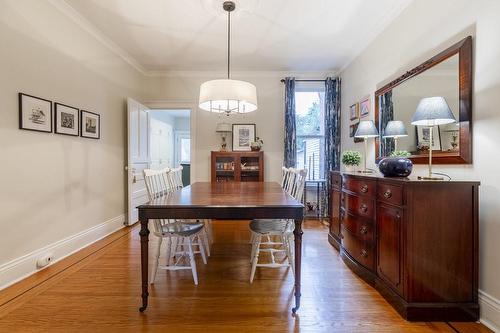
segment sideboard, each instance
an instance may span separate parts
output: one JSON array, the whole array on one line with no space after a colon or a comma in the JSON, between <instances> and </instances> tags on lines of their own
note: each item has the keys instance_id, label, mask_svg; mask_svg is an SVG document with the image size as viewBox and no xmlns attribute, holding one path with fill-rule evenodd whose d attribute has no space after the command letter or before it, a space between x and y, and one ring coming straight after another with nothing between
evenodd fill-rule
<instances>
[{"instance_id":1,"label":"sideboard","mask_svg":"<svg viewBox=\"0 0 500 333\"><path fill-rule=\"evenodd\" d=\"M423 181L414 179L390 178L352 173L331 172L331 177L329 242L339 250L342 260L359 276L378 290L381 294L405 319L413 321L475 321L479 319L478 291L478 199L479 181Z\"/></svg>"}]
</instances>

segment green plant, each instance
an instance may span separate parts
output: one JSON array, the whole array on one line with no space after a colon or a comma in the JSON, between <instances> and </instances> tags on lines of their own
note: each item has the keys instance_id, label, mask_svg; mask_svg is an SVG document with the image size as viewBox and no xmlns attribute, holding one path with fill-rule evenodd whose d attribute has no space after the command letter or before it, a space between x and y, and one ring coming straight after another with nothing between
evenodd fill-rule
<instances>
[{"instance_id":1,"label":"green plant","mask_svg":"<svg viewBox=\"0 0 500 333\"><path fill-rule=\"evenodd\" d=\"M361 160L361 156L359 152L357 151L344 151L342 155L342 163L347 166L357 166L360 164Z\"/></svg>"},{"instance_id":2,"label":"green plant","mask_svg":"<svg viewBox=\"0 0 500 333\"><path fill-rule=\"evenodd\" d=\"M412 155L407 151L405 150L399 150L401 151L394 151L389 155L392 157L408 157Z\"/></svg>"}]
</instances>

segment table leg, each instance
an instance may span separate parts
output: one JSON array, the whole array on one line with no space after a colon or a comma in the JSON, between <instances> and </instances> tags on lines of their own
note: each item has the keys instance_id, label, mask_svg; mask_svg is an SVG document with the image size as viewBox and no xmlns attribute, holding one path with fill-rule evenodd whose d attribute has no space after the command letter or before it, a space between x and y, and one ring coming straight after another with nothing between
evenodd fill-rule
<instances>
[{"instance_id":1,"label":"table leg","mask_svg":"<svg viewBox=\"0 0 500 333\"><path fill-rule=\"evenodd\" d=\"M138 308L140 312L144 312L146 310L148 303L148 294L149 296L148 289L148 248L149 236L148 238L150 232L148 228L148 218L140 218L141 228L139 233L141 242L141 265L142 287L142 307Z\"/></svg>"},{"instance_id":2,"label":"table leg","mask_svg":"<svg viewBox=\"0 0 500 333\"><path fill-rule=\"evenodd\" d=\"M301 287L301 266L302 244L302 233L303 235L302 226L302 219L296 219L295 222L294 236L295 246L295 285L294 283L295 291L295 307L291 309L294 315L300 307Z\"/></svg>"}]
</instances>

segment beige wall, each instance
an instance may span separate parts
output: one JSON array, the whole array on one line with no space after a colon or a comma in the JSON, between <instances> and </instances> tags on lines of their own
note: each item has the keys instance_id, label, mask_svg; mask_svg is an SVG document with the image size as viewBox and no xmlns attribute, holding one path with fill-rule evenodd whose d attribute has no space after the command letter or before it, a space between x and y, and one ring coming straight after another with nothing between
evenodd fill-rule
<instances>
[{"instance_id":1,"label":"beige wall","mask_svg":"<svg viewBox=\"0 0 500 333\"><path fill-rule=\"evenodd\" d=\"M256 135L264 140L265 166L265 181L280 181L283 156L284 120L284 87L280 80L286 76L291 75L300 78L318 78L326 77L326 73L309 72L302 73L264 72L255 72L253 73L234 73L231 78L246 80L256 85L258 94L258 110L244 115L233 115L229 117L196 109L193 110L192 119L196 124L194 128L195 143L191 146L195 155L194 163L195 181L206 181L210 179L210 151L220 149L220 137L215 132L216 124L221 121L232 123L256 123ZM200 84L207 80L224 77L224 73L191 73L181 73L175 76L150 79L147 99L146 104L162 107L161 100L170 101L175 101L176 107L197 105ZM156 103L150 103L153 101L160 101Z\"/></svg>"},{"instance_id":2,"label":"beige wall","mask_svg":"<svg viewBox=\"0 0 500 333\"><path fill-rule=\"evenodd\" d=\"M457 166L436 166L437 171L449 173L455 179L476 179L481 181L480 200L480 286L481 290L500 300L500 262L499 258L500 214L500 183L498 173L500 162L500 146L498 137L500 126L500 21L498 17L500 10L500 2L491 0L472 1L466 0L419 0L414 2L341 73L342 81L342 149L353 149L362 150L362 144L354 144L348 135L349 120L348 115L349 105L369 93L373 102L374 91L386 83L468 35L472 35L474 39L474 47L473 146L473 165ZM415 166L414 173L423 174L425 166ZM371 148L369 162L374 167L374 152Z\"/></svg>"},{"instance_id":3,"label":"beige wall","mask_svg":"<svg viewBox=\"0 0 500 333\"><path fill-rule=\"evenodd\" d=\"M0 142L0 227L0 266L11 260L124 214L125 210L124 166L126 153L126 96L142 96L139 88L143 79L141 75L62 14L47 1L30 0L18 1L0 1ZM101 117L101 139L97 140L28 131L18 130L18 91L99 113ZM5 283L0 273L0 285Z\"/></svg>"}]
</instances>

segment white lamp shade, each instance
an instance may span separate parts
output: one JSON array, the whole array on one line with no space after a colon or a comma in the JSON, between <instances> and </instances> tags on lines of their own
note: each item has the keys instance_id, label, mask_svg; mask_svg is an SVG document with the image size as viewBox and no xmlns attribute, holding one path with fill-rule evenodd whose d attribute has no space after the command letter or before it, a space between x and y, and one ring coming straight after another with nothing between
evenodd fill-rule
<instances>
[{"instance_id":1,"label":"white lamp shade","mask_svg":"<svg viewBox=\"0 0 500 333\"><path fill-rule=\"evenodd\" d=\"M218 123L216 128L216 132L223 133L225 133L232 132L232 128L231 124L223 122L222 123Z\"/></svg>"},{"instance_id":2,"label":"white lamp shade","mask_svg":"<svg viewBox=\"0 0 500 333\"><path fill-rule=\"evenodd\" d=\"M199 107L203 110L220 113L246 113L254 111L257 109L257 91L255 86L248 82L238 80L226 79L219 79L205 82L200 86Z\"/></svg>"},{"instance_id":3,"label":"white lamp shade","mask_svg":"<svg viewBox=\"0 0 500 333\"><path fill-rule=\"evenodd\" d=\"M389 121L386 126L383 137L390 137L395 138L404 137L408 136L404 123L401 121Z\"/></svg>"},{"instance_id":4,"label":"white lamp shade","mask_svg":"<svg viewBox=\"0 0 500 333\"><path fill-rule=\"evenodd\" d=\"M416 109L416 111L411 120L411 125L424 126L434 126L447 124L457 122L445 99L439 96L437 97L431 97L423 98L419 103Z\"/></svg>"},{"instance_id":5,"label":"white lamp shade","mask_svg":"<svg viewBox=\"0 0 500 333\"><path fill-rule=\"evenodd\" d=\"M375 126L373 121L369 120L371 121L361 121L358 126L355 134L354 137L359 138L365 138L376 137L378 136L378 132Z\"/></svg>"}]
</instances>

